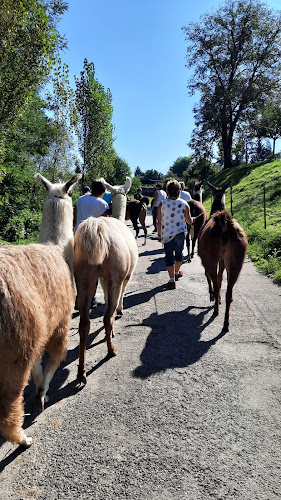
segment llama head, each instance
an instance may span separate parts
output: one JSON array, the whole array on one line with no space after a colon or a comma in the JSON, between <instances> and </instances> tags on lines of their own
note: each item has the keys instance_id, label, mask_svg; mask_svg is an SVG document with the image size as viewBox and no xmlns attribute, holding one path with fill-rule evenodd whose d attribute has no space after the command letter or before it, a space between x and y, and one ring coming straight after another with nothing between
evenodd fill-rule
<instances>
[{"instance_id":1,"label":"llama head","mask_svg":"<svg viewBox=\"0 0 281 500\"><path fill-rule=\"evenodd\" d=\"M130 189L131 187L132 182L130 177L126 177L126 181L124 185L117 186L113 186L109 184L103 178L99 179L104 183L107 190L111 192L112 196L114 196L118 194L121 194L126 195Z\"/></svg>"},{"instance_id":2,"label":"llama head","mask_svg":"<svg viewBox=\"0 0 281 500\"><path fill-rule=\"evenodd\" d=\"M48 192L48 198L58 198L63 199L72 203L71 197L72 193L72 189L75 183L82 177L80 173L73 176L70 180L65 183L52 183L42 175L38 172L34 177L40 182L41 182Z\"/></svg>"}]
</instances>

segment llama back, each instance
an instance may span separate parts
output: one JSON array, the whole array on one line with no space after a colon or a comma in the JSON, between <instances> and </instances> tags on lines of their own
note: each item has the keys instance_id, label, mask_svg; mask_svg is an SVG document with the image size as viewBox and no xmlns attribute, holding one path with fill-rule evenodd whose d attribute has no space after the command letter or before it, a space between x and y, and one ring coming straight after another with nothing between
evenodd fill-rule
<instances>
[{"instance_id":1,"label":"llama back","mask_svg":"<svg viewBox=\"0 0 281 500\"><path fill-rule=\"evenodd\" d=\"M68 317L70 322L74 299L74 290L69 269L64 259L62 250L52 245L33 244L24 246L3 246L0 250L0 365L10 365L16 361L24 363L27 359L31 365L42 351L50 334L54 329L59 328L62 320Z\"/></svg>"}]
</instances>

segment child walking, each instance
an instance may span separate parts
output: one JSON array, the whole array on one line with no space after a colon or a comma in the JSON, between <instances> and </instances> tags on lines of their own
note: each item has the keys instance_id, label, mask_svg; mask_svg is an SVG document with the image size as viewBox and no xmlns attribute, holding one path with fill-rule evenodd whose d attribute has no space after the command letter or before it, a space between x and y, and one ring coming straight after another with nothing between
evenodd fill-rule
<instances>
[{"instance_id":1,"label":"child walking","mask_svg":"<svg viewBox=\"0 0 281 500\"><path fill-rule=\"evenodd\" d=\"M180 269L182 262L186 230L186 221L190 226L195 221L195 217L191 217L188 203L184 200L180 198L181 188L180 184L177 180L172 180L167 183L166 189L168 198L161 201L161 202L158 208L158 241L160 241L164 244L165 258L166 265L170 280L167 284L167 289L176 289L176 282L184 274Z\"/></svg>"}]
</instances>

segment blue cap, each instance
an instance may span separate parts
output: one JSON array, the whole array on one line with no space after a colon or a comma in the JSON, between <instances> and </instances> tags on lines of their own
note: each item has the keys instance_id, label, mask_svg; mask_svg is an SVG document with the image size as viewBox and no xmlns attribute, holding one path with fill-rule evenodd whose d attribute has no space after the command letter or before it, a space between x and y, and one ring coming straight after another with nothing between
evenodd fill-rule
<instances>
[{"instance_id":1,"label":"blue cap","mask_svg":"<svg viewBox=\"0 0 281 500\"><path fill-rule=\"evenodd\" d=\"M86 193L90 191L90 187L88 186L84 186L83 189L83 193Z\"/></svg>"}]
</instances>

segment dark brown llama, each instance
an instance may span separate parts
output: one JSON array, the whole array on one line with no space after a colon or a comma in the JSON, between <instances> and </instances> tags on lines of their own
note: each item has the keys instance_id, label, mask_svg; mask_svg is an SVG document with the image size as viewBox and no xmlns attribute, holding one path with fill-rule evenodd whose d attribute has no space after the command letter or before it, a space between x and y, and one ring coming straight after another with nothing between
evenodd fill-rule
<instances>
[{"instance_id":1,"label":"dark brown llama","mask_svg":"<svg viewBox=\"0 0 281 500\"><path fill-rule=\"evenodd\" d=\"M229 331L229 319L230 307L232 300L233 288L238 278L244 262L248 245L247 235L239 224L225 208L225 191L230 184L218 189L208 182L213 192L214 197L211 209L211 215L203 227L198 239L198 253L204 267L209 289L210 301L215 300L214 315L218 315L221 298L221 286L224 269L227 271L227 279L226 304L225 315L222 333Z\"/></svg>"},{"instance_id":2,"label":"dark brown llama","mask_svg":"<svg viewBox=\"0 0 281 500\"><path fill-rule=\"evenodd\" d=\"M220 187L216 187L212 185L208 180L207 182L212 191L213 197L213 201L210 215L211 215L217 211L221 211L225 209L225 193L226 189L230 186L230 182L225 185L226 186Z\"/></svg>"},{"instance_id":3,"label":"dark brown llama","mask_svg":"<svg viewBox=\"0 0 281 500\"><path fill-rule=\"evenodd\" d=\"M138 200L135 199L128 201L126 209L126 220L131 220L135 231L136 231L136 240L139 234L138 219L144 231L144 241L143 245L147 244L146 243L147 235L147 230L145 222L147 213L147 207L149 204L149 198L145 196Z\"/></svg>"},{"instance_id":4,"label":"dark brown llama","mask_svg":"<svg viewBox=\"0 0 281 500\"><path fill-rule=\"evenodd\" d=\"M188 203L190 210L191 217L198 217L192 225L187 225L186 245L188 253L187 258L187 262L191 262L191 260L194 256L194 251L196 242L201 229L207 219L207 213L203 204L198 201L194 200L190 200ZM190 239L192 242L191 254L190 251Z\"/></svg>"},{"instance_id":5,"label":"dark brown llama","mask_svg":"<svg viewBox=\"0 0 281 500\"><path fill-rule=\"evenodd\" d=\"M202 184L203 186L203 182L198 181L200 182L194 182L193 193L193 200L199 201L201 204L203 201L203 194L204 190Z\"/></svg>"}]
</instances>

